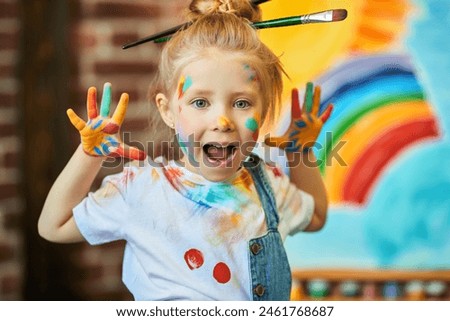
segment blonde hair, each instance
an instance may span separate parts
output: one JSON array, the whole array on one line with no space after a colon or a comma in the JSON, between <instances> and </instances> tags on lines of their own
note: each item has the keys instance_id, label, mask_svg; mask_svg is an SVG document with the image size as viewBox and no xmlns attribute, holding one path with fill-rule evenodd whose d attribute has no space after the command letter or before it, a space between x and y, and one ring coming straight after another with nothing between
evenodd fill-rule
<instances>
[{"instance_id":1,"label":"blonde hair","mask_svg":"<svg viewBox=\"0 0 450 321\"><path fill-rule=\"evenodd\" d=\"M152 138L157 144L163 141L173 140L174 131L166 125L160 116L155 103L155 95L161 92L168 96L175 91L182 69L189 64L201 58L209 56L214 49L242 56L247 64L256 72L260 84L263 104L263 110L262 121L271 124L278 118L283 87L282 78L283 70L280 60L266 45L262 43L255 29L251 26L251 22L261 20L261 14L259 8L252 4L250 0L193 0L190 6L188 16L192 23L184 29L177 32L165 46L161 54L158 72L150 88L149 97L152 110L150 114L150 124L153 133ZM160 152L171 159L173 156Z\"/></svg>"}]
</instances>

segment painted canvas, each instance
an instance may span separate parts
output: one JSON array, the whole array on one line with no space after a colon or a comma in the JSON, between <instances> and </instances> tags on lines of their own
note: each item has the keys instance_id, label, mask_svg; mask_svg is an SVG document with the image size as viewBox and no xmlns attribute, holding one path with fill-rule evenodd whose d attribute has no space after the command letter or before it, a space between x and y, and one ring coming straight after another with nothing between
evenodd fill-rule
<instances>
[{"instance_id":1,"label":"painted canvas","mask_svg":"<svg viewBox=\"0 0 450 321\"><path fill-rule=\"evenodd\" d=\"M333 102L334 110L319 138L315 150L330 198L329 219L324 229L317 233L304 233L287 239L288 254L293 268L376 268L399 269L450 269L450 144L448 134L450 127L450 44L447 40L450 27L450 0L385 1L379 0L302 1L276 0L263 5L264 19L342 8L349 12L346 21L266 30L261 32L262 39L281 57L290 79L285 80L287 94L293 86L303 91L307 80L322 86L322 108Z\"/></svg>"}]
</instances>

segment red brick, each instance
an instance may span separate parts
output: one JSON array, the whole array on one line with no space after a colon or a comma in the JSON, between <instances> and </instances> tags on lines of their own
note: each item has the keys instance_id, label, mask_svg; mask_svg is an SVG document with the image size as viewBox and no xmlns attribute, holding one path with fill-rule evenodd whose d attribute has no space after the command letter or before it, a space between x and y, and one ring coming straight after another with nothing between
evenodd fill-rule
<instances>
[{"instance_id":1,"label":"red brick","mask_svg":"<svg viewBox=\"0 0 450 321\"><path fill-rule=\"evenodd\" d=\"M1 292L2 294L7 295L15 293L20 291L21 281L19 277L20 276L11 275L7 275L1 278Z\"/></svg>"},{"instance_id":2,"label":"red brick","mask_svg":"<svg viewBox=\"0 0 450 321\"><path fill-rule=\"evenodd\" d=\"M16 100L16 96L12 94L10 94L0 93L0 107L5 107L5 106L9 107L15 104Z\"/></svg>"},{"instance_id":3,"label":"red brick","mask_svg":"<svg viewBox=\"0 0 450 321\"><path fill-rule=\"evenodd\" d=\"M0 2L0 18L9 18L14 17L18 15L18 4L17 6L18 1L16 2Z\"/></svg>"},{"instance_id":4,"label":"red brick","mask_svg":"<svg viewBox=\"0 0 450 321\"><path fill-rule=\"evenodd\" d=\"M9 245L4 243L1 243L0 246L0 263L5 262L12 259L14 256L14 252L13 248Z\"/></svg>"},{"instance_id":5,"label":"red brick","mask_svg":"<svg viewBox=\"0 0 450 321\"><path fill-rule=\"evenodd\" d=\"M17 134L16 126L11 124L0 124L0 137L5 137L12 136L16 134Z\"/></svg>"},{"instance_id":6,"label":"red brick","mask_svg":"<svg viewBox=\"0 0 450 321\"><path fill-rule=\"evenodd\" d=\"M125 44L136 40L140 38L138 34L136 33L121 33L113 35L112 40L112 44L115 46L121 46Z\"/></svg>"},{"instance_id":7,"label":"red brick","mask_svg":"<svg viewBox=\"0 0 450 321\"><path fill-rule=\"evenodd\" d=\"M145 74L154 73L157 69L156 64L151 63L131 62L133 61L127 62L119 62L109 61L107 62L100 62L95 64L95 72L102 75L121 74Z\"/></svg>"},{"instance_id":8,"label":"red brick","mask_svg":"<svg viewBox=\"0 0 450 321\"><path fill-rule=\"evenodd\" d=\"M15 230L19 229L22 225L21 214L17 213L8 213L8 212L3 214L3 226L5 230Z\"/></svg>"},{"instance_id":9,"label":"red brick","mask_svg":"<svg viewBox=\"0 0 450 321\"><path fill-rule=\"evenodd\" d=\"M7 168L14 168L19 166L18 162L19 158L19 154L16 152L6 152L4 155L3 162L3 166ZM13 130L16 131L16 129Z\"/></svg>"},{"instance_id":10,"label":"red brick","mask_svg":"<svg viewBox=\"0 0 450 321\"><path fill-rule=\"evenodd\" d=\"M133 131L140 129L145 129L148 127L149 123L148 119L144 118L145 119L139 119L125 120L122 127L122 132Z\"/></svg>"},{"instance_id":11,"label":"red brick","mask_svg":"<svg viewBox=\"0 0 450 321\"><path fill-rule=\"evenodd\" d=\"M0 184L0 200L8 199L9 198L16 197L18 194L17 185L13 184Z\"/></svg>"},{"instance_id":12,"label":"red brick","mask_svg":"<svg viewBox=\"0 0 450 321\"><path fill-rule=\"evenodd\" d=\"M4 77L11 76L13 75L15 71L15 67L12 65L0 65L0 77Z\"/></svg>"},{"instance_id":13,"label":"red brick","mask_svg":"<svg viewBox=\"0 0 450 321\"><path fill-rule=\"evenodd\" d=\"M3 50L8 49L17 49L18 45L18 38L17 34L11 33L0 32L0 41L1 47Z\"/></svg>"},{"instance_id":14,"label":"red brick","mask_svg":"<svg viewBox=\"0 0 450 321\"><path fill-rule=\"evenodd\" d=\"M86 33L80 32L73 32L71 36L72 41L73 45L71 48L74 53L78 53L80 47L87 49L95 47L97 44L97 39L95 35L93 34Z\"/></svg>"},{"instance_id":15,"label":"red brick","mask_svg":"<svg viewBox=\"0 0 450 321\"><path fill-rule=\"evenodd\" d=\"M146 6L139 5L115 3L97 3L91 13L91 17L102 18L134 18L139 17L152 18L157 17L160 13L160 6L144 5Z\"/></svg>"}]
</instances>

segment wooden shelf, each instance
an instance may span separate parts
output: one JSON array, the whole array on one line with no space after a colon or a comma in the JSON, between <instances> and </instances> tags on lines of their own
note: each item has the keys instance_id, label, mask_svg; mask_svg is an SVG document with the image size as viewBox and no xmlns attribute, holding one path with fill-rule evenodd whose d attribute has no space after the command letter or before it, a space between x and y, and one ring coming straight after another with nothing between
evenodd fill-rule
<instances>
[{"instance_id":1,"label":"wooden shelf","mask_svg":"<svg viewBox=\"0 0 450 321\"><path fill-rule=\"evenodd\" d=\"M324 279L330 281L343 281L347 280L380 282L387 281L409 281L413 280L428 281L438 280L439 281L450 282L450 270L404 270L366 269L293 269L292 273L295 280L301 280Z\"/></svg>"}]
</instances>

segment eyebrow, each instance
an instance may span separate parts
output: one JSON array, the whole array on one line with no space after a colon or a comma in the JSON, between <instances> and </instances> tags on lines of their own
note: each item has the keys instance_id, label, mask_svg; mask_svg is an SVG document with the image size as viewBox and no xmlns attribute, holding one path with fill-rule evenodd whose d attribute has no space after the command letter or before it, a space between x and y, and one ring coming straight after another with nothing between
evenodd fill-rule
<instances>
[{"instance_id":1,"label":"eyebrow","mask_svg":"<svg viewBox=\"0 0 450 321\"><path fill-rule=\"evenodd\" d=\"M189 93L191 95L203 95L207 96L208 95L212 95L214 92L214 90L203 89L199 88L198 89L194 88L190 88ZM259 95L257 91L255 90L251 90L247 91L241 91L231 92L231 95L234 96L245 96L258 97Z\"/></svg>"}]
</instances>

